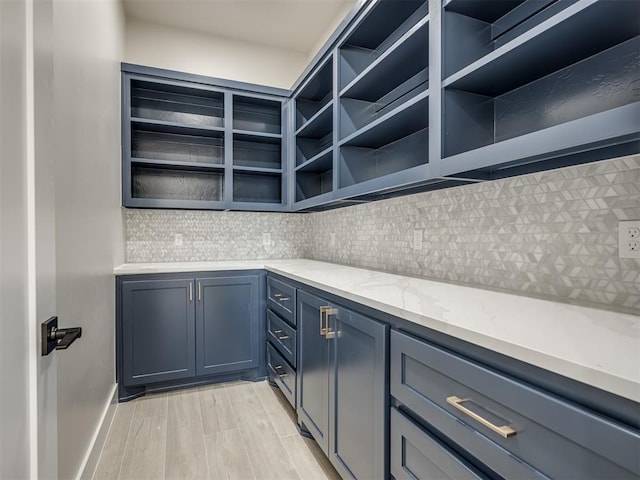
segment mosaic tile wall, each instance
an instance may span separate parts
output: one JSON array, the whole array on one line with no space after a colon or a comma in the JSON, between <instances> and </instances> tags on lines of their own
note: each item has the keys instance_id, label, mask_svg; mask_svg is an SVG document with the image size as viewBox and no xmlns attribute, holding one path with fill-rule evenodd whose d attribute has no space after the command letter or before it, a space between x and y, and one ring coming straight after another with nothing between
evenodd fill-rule
<instances>
[{"instance_id":1,"label":"mosaic tile wall","mask_svg":"<svg viewBox=\"0 0 640 480\"><path fill-rule=\"evenodd\" d=\"M126 228L126 261L131 263L150 262L176 262L254 259L301 258L307 256L307 246L309 242L308 215L271 213L162 210L147 210L123 209ZM271 245L265 246L263 242L263 233L270 233ZM182 246L175 245L175 234L182 234Z\"/></svg>"},{"instance_id":2,"label":"mosaic tile wall","mask_svg":"<svg viewBox=\"0 0 640 480\"><path fill-rule=\"evenodd\" d=\"M308 258L403 274L475 285L584 304L598 305L627 311L640 312L640 260L617 258L617 225L619 220L640 219L640 155L473 185L408 196L308 215L265 213L148 210L124 210L127 237L126 250L127 262L180 261L198 261L232 259ZM271 233L272 244L266 248L263 244L263 232ZM183 246L174 246L174 233L183 234ZM414 248L415 235L421 244ZM331 233L335 233L335 243L331 243Z\"/></svg>"},{"instance_id":3,"label":"mosaic tile wall","mask_svg":"<svg viewBox=\"0 0 640 480\"><path fill-rule=\"evenodd\" d=\"M431 192L312 214L312 230L325 235L311 235L310 257L314 259L410 275L478 285L586 304L597 304L640 312L640 259L618 259L617 229L619 220L640 219L640 155L450 189ZM422 245L414 249L414 235ZM331 232L335 233L335 246L331 246Z\"/></svg>"}]
</instances>

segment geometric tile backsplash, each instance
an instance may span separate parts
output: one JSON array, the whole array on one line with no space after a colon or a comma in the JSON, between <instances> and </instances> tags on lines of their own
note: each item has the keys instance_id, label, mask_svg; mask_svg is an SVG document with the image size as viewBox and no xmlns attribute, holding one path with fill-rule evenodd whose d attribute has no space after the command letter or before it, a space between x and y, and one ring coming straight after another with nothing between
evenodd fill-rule
<instances>
[{"instance_id":1,"label":"geometric tile backsplash","mask_svg":"<svg viewBox=\"0 0 640 480\"><path fill-rule=\"evenodd\" d=\"M619 220L640 219L640 155L636 155L505 179L412 195L306 215L267 213L148 210L126 210L127 262L182 261L264 258L308 258L402 274L486 287L547 298L640 313L640 259L618 259L617 229ZM173 244L173 233L183 233L183 245L178 247ZM272 245L263 247L263 232L271 233Z\"/></svg>"},{"instance_id":2,"label":"geometric tile backsplash","mask_svg":"<svg viewBox=\"0 0 640 480\"><path fill-rule=\"evenodd\" d=\"M308 233L305 219L305 215L272 213L204 211L184 210L147 210L123 209L125 217L126 239L126 261L131 263L150 262L205 261L251 259L303 258L306 253ZM174 245L175 234L182 234L182 246ZM264 245L263 233L270 234L270 245Z\"/></svg>"}]
</instances>

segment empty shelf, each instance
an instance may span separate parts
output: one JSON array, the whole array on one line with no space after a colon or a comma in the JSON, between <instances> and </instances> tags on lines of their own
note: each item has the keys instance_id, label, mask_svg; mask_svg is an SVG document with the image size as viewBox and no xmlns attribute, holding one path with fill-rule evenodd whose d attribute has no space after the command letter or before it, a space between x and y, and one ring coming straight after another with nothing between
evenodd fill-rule
<instances>
[{"instance_id":1,"label":"empty shelf","mask_svg":"<svg viewBox=\"0 0 640 480\"><path fill-rule=\"evenodd\" d=\"M233 136L233 162L234 166L256 167L261 168L280 169L282 165L281 139L277 138L261 137L236 133Z\"/></svg>"},{"instance_id":2,"label":"empty shelf","mask_svg":"<svg viewBox=\"0 0 640 480\"><path fill-rule=\"evenodd\" d=\"M184 200L213 201L222 201L223 195L224 174L220 171L208 171L188 170L176 168L161 168L132 164L131 181L132 197L140 199L161 199Z\"/></svg>"},{"instance_id":3,"label":"empty shelf","mask_svg":"<svg viewBox=\"0 0 640 480\"><path fill-rule=\"evenodd\" d=\"M234 171L233 178L233 201L247 203L282 203L282 178L280 174L275 174L252 172L246 172Z\"/></svg>"},{"instance_id":4,"label":"empty shelf","mask_svg":"<svg viewBox=\"0 0 640 480\"><path fill-rule=\"evenodd\" d=\"M138 80L131 80L131 116L147 119L199 126L220 127L224 126L224 97L222 92L212 90L202 89Z\"/></svg>"},{"instance_id":5,"label":"empty shelf","mask_svg":"<svg viewBox=\"0 0 640 480\"><path fill-rule=\"evenodd\" d=\"M233 130L239 130L277 134L281 134L281 112L282 106L281 102L257 98L234 95L233 100Z\"/></svg>"},{"instance_id":6,"label":"empty shelf","mask_svg":"<svg viewBox=\"0 0 640 480\"><path fill-rule=\"evenodd\" d=\"M216 164L224 163L224 142L223 133L218 131L206 131L154 125L139 124L132 121L131 140L131 157L180 162L192 162Z\"/></svg>"},{"instance_id":7,"label":"empty shelf","mask_svg":"<svg viewBox=\"0 0 640 480\"><path fill-rule=\"evenodd\" d=\"M634 38L516 89L494 97L451 88L445 89L443 101L444 111L444 156L449 156L582 118L638 102L633 86L637 80L637 73L640 69L640 36Z\"/></svg>"},{"instance_id":8,"label":"empty shelf","mask_svg":"<svg viewBox=\"0 0 640 480\"><path fill-rule=\"evenodd\" d=\"M391 0L382 0L375 4L357 27L345 40L340 47L340 83L338 88L342 89L350 83L391 46L416 24L423 17L428 14L428 3L423 0L409 0L400 2Z\"/></svg>"},{"instance_id":9,"label":"empty shelf","mask_svg":"<svg viewBox=\"0 0 640 480\"><path fill-rule=\"evenodd\" d=\"M331 101L333 97L333 65L332 58L330 56L304 87L296 97L296 129L299 129L311 119Z\"/></svg>"}]
</instances>

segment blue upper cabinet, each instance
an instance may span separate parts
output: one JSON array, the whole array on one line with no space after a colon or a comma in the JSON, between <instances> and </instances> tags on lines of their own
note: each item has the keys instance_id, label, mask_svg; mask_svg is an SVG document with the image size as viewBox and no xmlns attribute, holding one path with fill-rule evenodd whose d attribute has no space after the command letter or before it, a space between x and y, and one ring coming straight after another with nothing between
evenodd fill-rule
<instances>
[{"instance_id":1,"label":"blue upper cabinet","mask_svg":"<svg viewBox=\"0 0 640 480\"><path fill-rule=\"evenodd\" d=\"M290 91L123 64L123 205L131 207L183 208L297 211L324 209L410 193L461 185L640 152L640 2L623 0L368 0L348 16Z\"/></svg>"},{"instance_id":2,"label":"blue upper cabinet","mask_svg":"<svg viewBox=\"0 0 640 480\"><path fill-rule=\"evenodd\" d=\"M243 84L123 64L123 205L129 207L258 210L283 210L287 204L285 131L287 91Z\"/></svg>"}]
</instances>

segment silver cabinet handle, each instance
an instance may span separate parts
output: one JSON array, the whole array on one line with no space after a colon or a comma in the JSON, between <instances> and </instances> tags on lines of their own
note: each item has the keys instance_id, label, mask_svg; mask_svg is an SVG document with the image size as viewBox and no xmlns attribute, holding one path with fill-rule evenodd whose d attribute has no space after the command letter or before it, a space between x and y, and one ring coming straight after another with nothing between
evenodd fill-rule
<instances>
[{"instance_id":1,"label":"silver cabinet handle","mask_svg":"<svg viewBox=\"0 0 640 480\"><path fill-rule=\"evenodd\" d=\"M280 293L277 293L272 296L279 301L286 301L290 300L290 297L286 297L284 294Z\"/></svg>"},{"instance_id":2,"label":"silver cabinet handle","mask_svg":"<svg viewBox=\"0 0 640 480\"><path fill-rule=\"evenodd\" d=\"M514 436L518 433L514 429L507 425L501 426L497 426L487 420L474 412L463 406L462 403L470 399L462 399L456 396L451 396L446 398L446 401L460 411L472 418L486 427L502 436L504 438L509 438Z\"/></svg>"},{"instance_id":3,"label":"silver cabinet handle","mask_svg":"<svg viewBox=\"0 0 640 480\"><path fill-rule=\"evenodd\" d=\"M202 299L202 287L201 282L198 282L198 300L201 301Z\"/></svg>"},{"instance_id":4,"label":"silver cabinet handle","mask_svg":"<svg viewBox=\"0 0 640 480\"><path fill-rule=\"evenodd\" d=\"M193 301L193 286L192 282L189 282L189 301Z\"/></svg>"},{"instance_id":5,"label":"silver cabinet handle","mask_svg":"<svg viewBox=\"0 0 640 480\"><path fill-rule=\"evenodd\" d=\"M275 336L280 340L288 339L289 337L289 335L278 336L284 332L281 330L276 330L272 332L274 336Z\"/></svg>"},{"instance_id":6,"label":"silver cabinet handle","mask_svg":"<svg viewBox=\"0 0 640 480\"><path fill-rule=\"evenodd\" d=\"M288 375L286 372L282 372L281 374L280 370L282 370L282 366L280 365L275 365L277 366L273 366L273 368L278 376L281 378L283 378L287 376Z\"/></svg>"}]
</instances>

